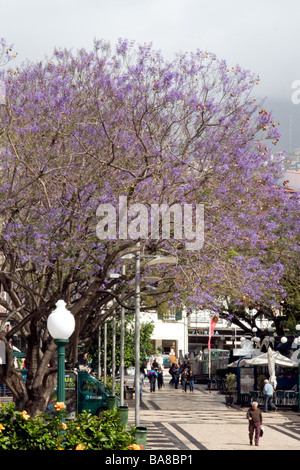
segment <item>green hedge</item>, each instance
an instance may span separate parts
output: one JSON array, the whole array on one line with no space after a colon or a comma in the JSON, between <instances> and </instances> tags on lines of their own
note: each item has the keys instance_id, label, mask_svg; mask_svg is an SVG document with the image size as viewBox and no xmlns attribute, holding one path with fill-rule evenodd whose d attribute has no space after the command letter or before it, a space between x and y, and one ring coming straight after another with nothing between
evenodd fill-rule
<instances>
[{"instance_id":1,"label":"green hedge","mask_svg":"<svg viewBox=\"0 0 300 470\"><path fill-rule=\"evenodd\" d=\"M135 429L126 430L120 427L117 410L110 410L103 412L101 418L99 418L86 412L81 413L73 420L65 421L66 413L64 408L64 404L57 403L55 412L50 415L46 413L34 418L30 417L26 411L16 411L14 403L0 406L0 450L110 450L121 450L140 449L135 444L134 438L132 434Z\"/></svg>"}]
</instances>

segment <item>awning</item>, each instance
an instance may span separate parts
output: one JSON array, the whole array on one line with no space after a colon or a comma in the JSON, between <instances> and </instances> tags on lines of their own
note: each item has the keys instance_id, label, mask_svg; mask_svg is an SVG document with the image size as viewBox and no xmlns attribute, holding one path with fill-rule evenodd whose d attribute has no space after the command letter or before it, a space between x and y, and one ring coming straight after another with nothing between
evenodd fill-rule
<instances>
[{"instance_id":1,"label":"awning","mask_svg":"<svg viewBox=\"0 0 300 470\"><path fill-rule=\"evenodd\" d=\"M268 365L268 353L264 353L258 356L257 356L250 359L242 359L239 364L240 366L247 365ZM298 364L297 364L290 359L282 355L277 351L272 351L272 355L275 362L275 365L278 365L284 367L298 367Z\"/></svg>"}]
</instances>

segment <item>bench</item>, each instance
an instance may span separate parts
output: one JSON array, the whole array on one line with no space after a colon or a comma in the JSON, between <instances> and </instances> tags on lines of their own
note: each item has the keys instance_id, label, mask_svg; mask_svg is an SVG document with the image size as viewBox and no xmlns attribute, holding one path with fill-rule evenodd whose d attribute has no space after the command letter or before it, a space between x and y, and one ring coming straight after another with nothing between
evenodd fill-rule
<instances>
[{"instance_id":1,"label":"bench","mask_svg":"<svg viewBox=\"0 0 300 470\"><path fill-rule=\"evenodd\" d=\"M133 394L135 391L135 390L134 386L131 387L127 385L125 385L124 390L124 398L128 400L134 399L133 398Z\"/></svg>"},{"instance_id":2,"label":"bench","mask_svg":"<svg viewBox=\"0 0 300 470\"><path fill-rule=\"evenodd\" d=\"M0 404L5 404L13 402L13 397L11 396L0 396Z\"/></svg>"}]
</instances>

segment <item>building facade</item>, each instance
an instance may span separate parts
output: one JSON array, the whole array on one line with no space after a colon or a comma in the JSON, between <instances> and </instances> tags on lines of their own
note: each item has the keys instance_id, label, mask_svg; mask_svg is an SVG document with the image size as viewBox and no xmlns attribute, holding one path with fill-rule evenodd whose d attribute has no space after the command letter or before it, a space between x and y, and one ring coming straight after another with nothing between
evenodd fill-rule
<instances>
[{"instance_id":1,"label":"building facade","mask_svg":"<svg viewBox=\"0 0 300 470\"><path fill-rule=\"evenodd\" d=\"M184 358L187 354L191 357L203 352L207 348L210 335L210 326L211 312L207 310L199 310L188 314L184 311L171 312L164 317L155 311L143 313L141 318L142 322L147 322L152 321L155 326L151 339L153 343L154 350L167 354L174 352L177 358ZM230 325L223 319L219 319L211 337L211 349L222 349L231 350L240 346L241 338L243 335L243 331L234 325Z\"/></svg>"}]
</instances>

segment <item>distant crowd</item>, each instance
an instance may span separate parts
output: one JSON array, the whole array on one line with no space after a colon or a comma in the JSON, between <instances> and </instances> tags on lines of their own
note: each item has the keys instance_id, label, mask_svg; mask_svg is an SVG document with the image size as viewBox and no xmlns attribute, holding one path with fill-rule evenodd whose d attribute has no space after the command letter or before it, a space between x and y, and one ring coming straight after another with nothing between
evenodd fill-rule
<instances>
[{"instance_id":1,"label":"distant crowd","mask_svg":"<svg viewBox=\"0 0 300 470\"><path fill-rule=\"evenodd\" d=\"M189 364L185 362L181 365L179 365L175 357L170 357L170 365L169 371L171 378L169 384L173 384L175 389L178 389L179 383L181 384L182 392L187 392L188 388L191 394L194 392L194 388L195 378L191 368ZM163 359L161 355L157 356L159 357L154 357L152 361L149 360L146 367L142 367L140 371L140 395L142 398L142 388L146 377L148 378L150 386L150 392L155 392L157 388L159 391L164 385L164 372Z\"/></svg>"}]
</instances>

